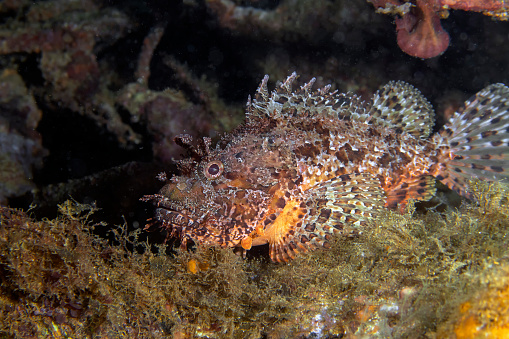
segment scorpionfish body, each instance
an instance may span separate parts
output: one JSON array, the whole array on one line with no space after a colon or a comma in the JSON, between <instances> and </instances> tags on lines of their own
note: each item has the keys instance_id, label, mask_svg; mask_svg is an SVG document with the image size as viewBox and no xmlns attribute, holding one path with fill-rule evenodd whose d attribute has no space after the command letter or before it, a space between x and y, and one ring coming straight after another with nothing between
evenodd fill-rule
<instances>
[{"instance_id":1,"label":"scorpionfish body","mask_svg":"<svg viewBox=\"0 0 509 339\"><path fill-rule=\"evenodd\" d=\"M205 244L218 244L224 247L241 247L247 251L253 246L269 243L271 260L281 262L288 261L300 253L320 247L327 247L333 234L351 235L362 230L362 226L384 208L403 208L409 200L429 200L435 193L435 178L465 197L471 197L466 187L469 178L476 177L491 181L508 179L509 175L509 89L501 84L490 85L468 100L465 104L437 134L431 136L434 119L433 108L417 89L403 82L390 82L379 90L368 103L362 102L357 96L330 91L330 86L317 90L312 90L313 80L294 91L291 86L297 76L294 72L271 93L267 90L268 75L264 78L254 98L248 100L245 123L223 138L213 148L209 138L194 140L188 135L177 136L175 141L187 150L187 158L177 161L182 174L171 178L158 194L147 196L143 199L157 202L156 219L174 235L179 236L184 244L189 240Z\"/></svg>"}]
</instances>

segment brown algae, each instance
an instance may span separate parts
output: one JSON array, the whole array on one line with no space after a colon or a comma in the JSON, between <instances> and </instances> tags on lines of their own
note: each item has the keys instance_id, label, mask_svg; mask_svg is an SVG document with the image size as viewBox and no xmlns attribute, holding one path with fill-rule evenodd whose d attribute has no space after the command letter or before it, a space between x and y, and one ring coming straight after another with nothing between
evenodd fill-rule
<instances>
[{"instance_id":1,"label":"brown algae","mask_svg":"<svg viewBox=\"0 0 509 339\"><path fill-rule=\"evenodd\" d=\"M93 234L94 227L107 227L88 220L95 207L68 201L60 206L60 216L53 220L33 220L28 213L8 208L1 208L0 245L1 295L0 300L0 334L4 337L138 337L223 338L348 337L415 337L468 338L489 333L492 337L507 333L509 321L506 296L509 289L508 217L509 213L508 190L503 184L474 181L469 186L476 201L462 204L460 208L439 212L434 209L424 211L410 203L403 214L388 210L368 225L362 234L350 238L337 237L328 251L320 250L300 257L288 264L276 264L256 259L243 259L227 249L200 246L192 251L179 251L174 255L166 255L166 245L152 246L138 240L140 230L127 234L126 225L112 228L117 244L113 245ZM130 250L133 246L143 249L142 253Z\"/></svg>"}]
</instances>

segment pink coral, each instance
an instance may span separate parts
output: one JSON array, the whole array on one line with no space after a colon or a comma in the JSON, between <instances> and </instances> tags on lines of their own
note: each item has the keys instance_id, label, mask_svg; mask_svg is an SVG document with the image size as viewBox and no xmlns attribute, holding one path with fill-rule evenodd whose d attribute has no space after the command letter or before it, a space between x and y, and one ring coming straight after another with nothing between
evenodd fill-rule
<instances>
[{"instance_id":1,"label":"pink coral","mask_svg":"<svg viewBox=\"0 0 509 339\"><path fill-rule=\"evenodd\" d=\"M446 16L447 10L452 9L481 12L502 20L506 20L508 15L509 7L504 1L496 0L417 0L413 1L393 0L369 0L378 12L400 16L396 20L396 25L398 45L406 53L413 56L423 58L429 58L437 56L443 53L447 48L449 44L449 36L440 23L441 16Z\"/></svg>"},{"instance_id":2,"label":"pink coral","mask_svg":"<svg viewBox=\"0 0 509 339\"><path fill-rule=\"evenodd\" d=\"M443 8L447 7L453 9L458 9L467 11L486 12L494 12L507 10L507 6L503 0L438 0L439 6L443 7ZM495 14L493 13L486 13L489 14ZM432 2L428 0L427 2Z\"/></svg>"},{"instance_id":3,"label":"pink coral","mask_svg":"<svg viewBox=\"0 0 509 339\"><path fill-rule=\"evenodd\" d=\"M442 54L447 48L449 44L449 35L441 26L439 17L432 7L426 5L424 0L417 0L417 7L411 12L401 18L396 18L397 41L401 49L406 53L412 56L423 58L431 58Z\"/></svg>"}]
</instances>

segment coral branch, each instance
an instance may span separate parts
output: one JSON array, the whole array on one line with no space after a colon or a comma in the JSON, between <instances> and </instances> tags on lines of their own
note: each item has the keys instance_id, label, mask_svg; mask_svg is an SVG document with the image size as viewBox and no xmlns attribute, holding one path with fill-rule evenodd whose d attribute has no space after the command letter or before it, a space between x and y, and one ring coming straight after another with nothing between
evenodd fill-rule
<instances>
[{"instance_id":1,"label":"coral branch","mask_svg":"<svg viewBox=\"0 0 509 339\"><path fill-rule=\"evenodd\" d=\"M449 36L440 24L440 20L449 9L454 9L468 11L482 12L483 14L492 16L500 20L508 20L509 5L503 1L497 0L418 0L414 1L392 0L369 0L379 13L396 15L396 25L398 45L406 53L412 56L423 58L429 58L437 56L441 54L447 49L449 42ZM408 6L411 6L410 11Z\"/></svg>"},{"instance_id":2,"label":"coral branch","mask_svg":"<svg viewBox=\"0 0 509 339\"><path fill-rule=\"evenodd\" d=\"M507 6L503 0L467 0L469 1L461 0L440 0L439 2L441 7L447 7L453 9L468 11L484 12L485 11L494 11L498 10L507 9Z\"/></svg>"},{"instance_id":3,"label":"coral branch","mask_svg":"<svg viewBox=\"0 0 509 339\"><path fill-rule=\"evenodd\" d=\"M138 59L138 64L135 76L138 82L147 85L150 74L150 63L152 59L154 51L159 43L164 32L164 27L155 27L143 41L143 47Z\"/></svg>"}]
</instances>

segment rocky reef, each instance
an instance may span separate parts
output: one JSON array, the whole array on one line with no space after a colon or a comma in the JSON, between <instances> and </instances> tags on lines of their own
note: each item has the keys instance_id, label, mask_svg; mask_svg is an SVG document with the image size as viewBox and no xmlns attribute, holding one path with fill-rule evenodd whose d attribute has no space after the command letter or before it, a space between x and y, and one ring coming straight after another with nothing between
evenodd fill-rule
<instances>
[{"instance_id":1,"label":"rocky reef","mask_svg":"<svg viewBox=\"0 0 509 339\"><path fill-rule=\"evenodd\" d=\"M490 83L509 83L509 54L507 12L503 1L470 1L188 0L163 2L152 0L53 0L45 1L7 0L0 2L0 204L0 333L2 337L122 337L286 338L432 337L445 338L504 337L508 327L507 300L509 275L507 188L501 185L472 182L475 201L462 200L441 186L436 200L411 206L404 214L387 211L356 238L335 240L332 250L312 253L284 266L267 262L267 248L261 247L244 259L225 249L195 247L179 251L159 228L141 229L153 215L152 205L138 201L143 195L156 193L161 185L156 178L158 172L177 173L171 159L181 156L172 138L182 133L216 139L241 123L248 94L253 94L265 73L272 79L283 79L294 70L302 76L297 83L317 77L316 87L331 83L336 90L369 95L389 80L403 80L420 89L436 108L437 130L465 99ZM395 17L398 40L390 15Z\"/></svg>"}]
</instances>

